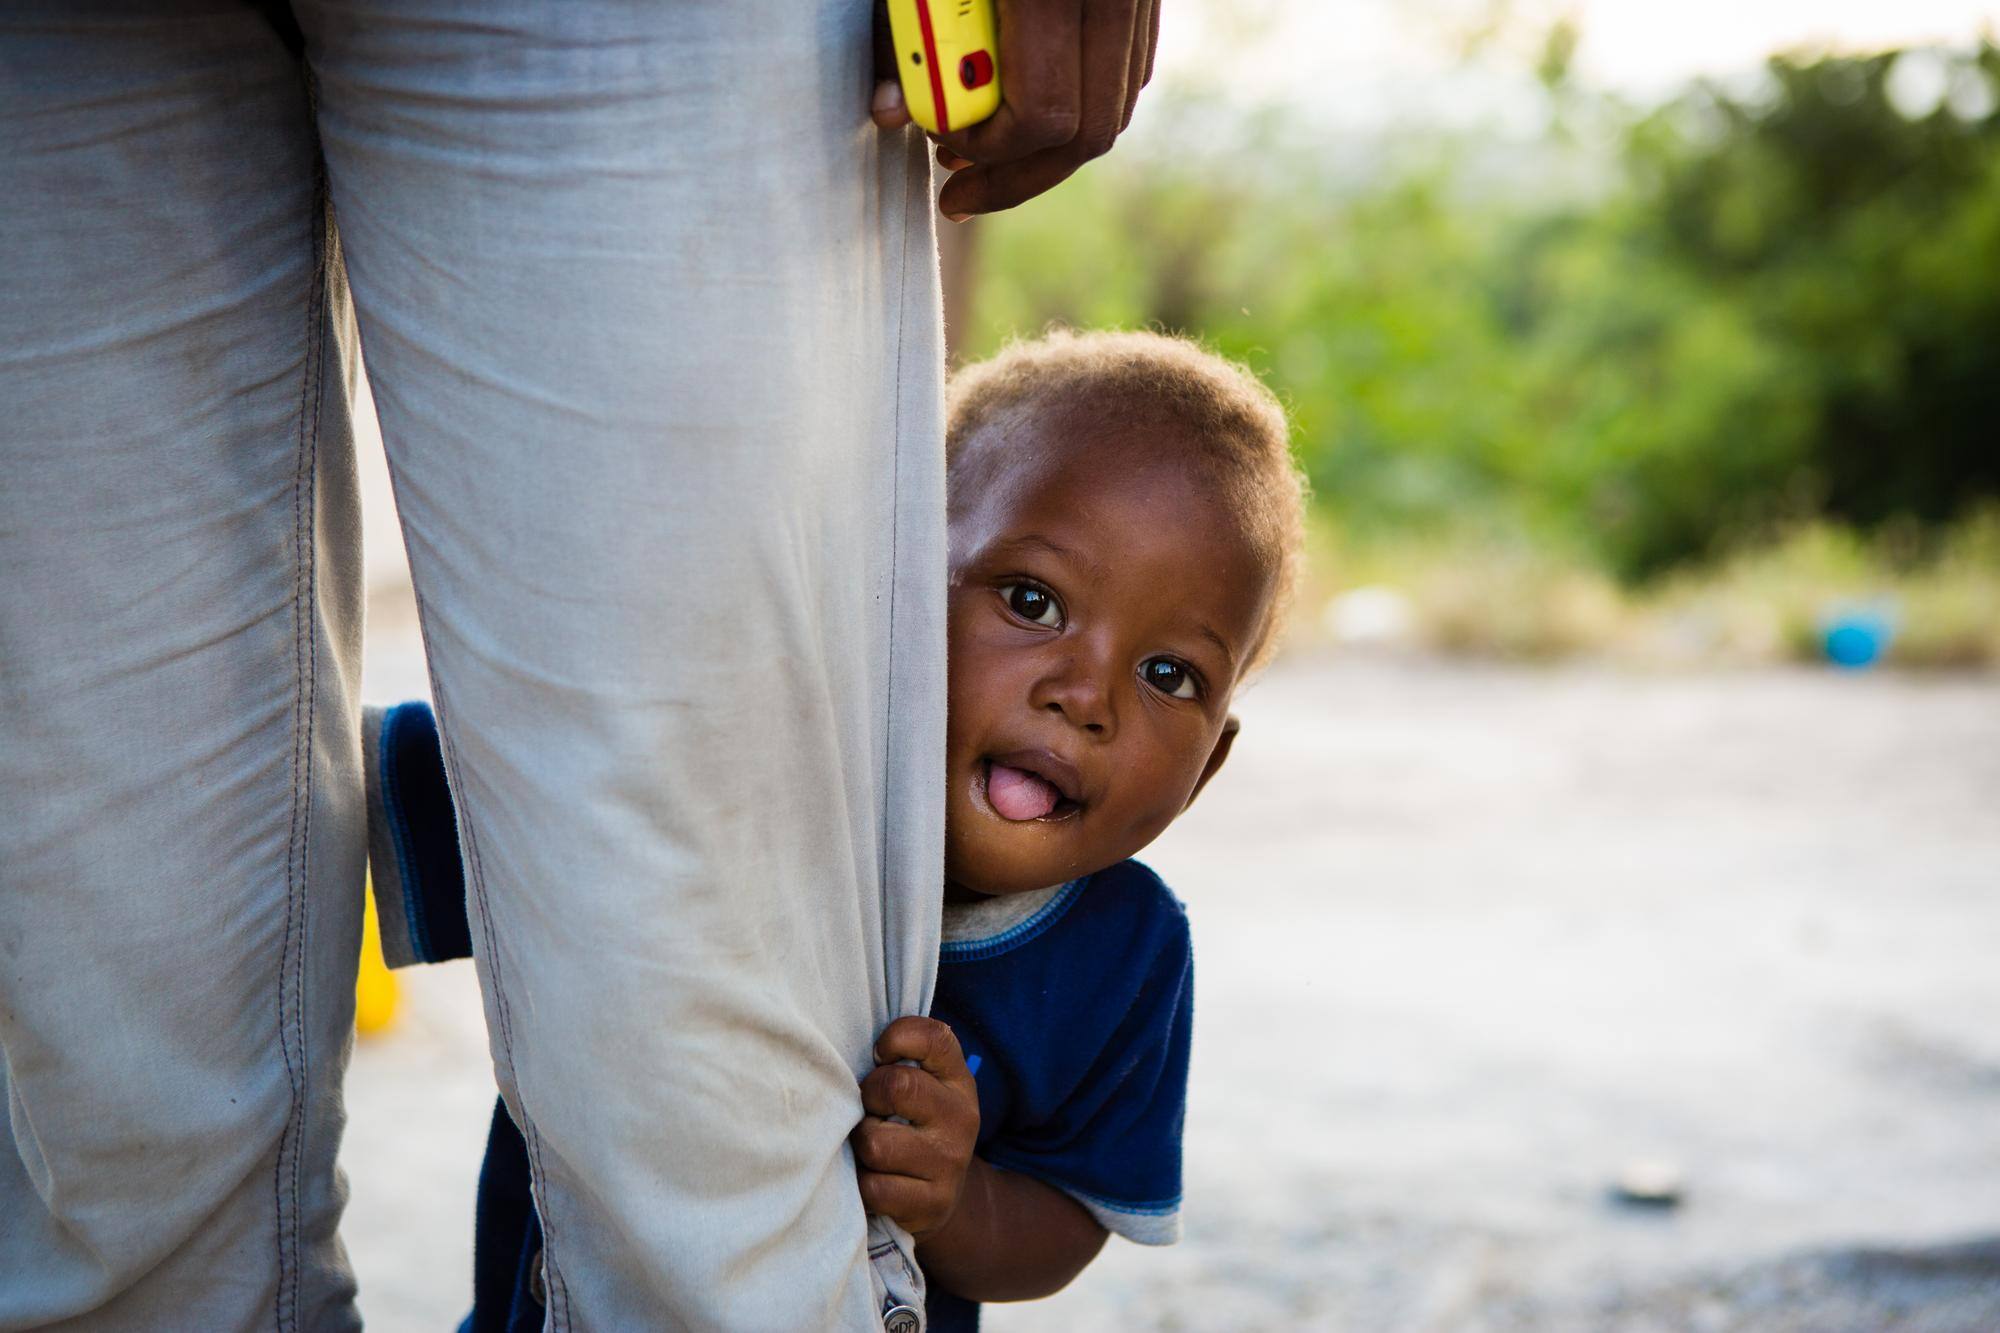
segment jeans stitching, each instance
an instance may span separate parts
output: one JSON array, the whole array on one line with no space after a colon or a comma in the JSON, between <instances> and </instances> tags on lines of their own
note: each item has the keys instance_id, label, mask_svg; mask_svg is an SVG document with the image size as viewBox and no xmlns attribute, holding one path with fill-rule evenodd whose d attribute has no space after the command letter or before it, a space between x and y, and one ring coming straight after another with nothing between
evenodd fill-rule
<instances>
[{"instance_id":1,"label":"jeans stitching","mask_svg":"<svg viewBox=\"0 0 2000 1333\"><path fill-rule=\"evenodd\" d=\"M470 891L479 903L481 924L500 1032L502 1053L510 1072L515 1069L511 1008L500 976L495 936L476 833L469 808L457 803ZM454 792L463 788L457 777L461 770L453 741L445 693L438 677L428 629L428 615L424 596L418 593L419 629L424 645L435 704L440 745ZM556 1260L549 1219L537 1211L542 1228L545 1281L552 1299L548 1310L557 1329L569 1328L569 1292L560 1265ZM541 1156L539 1135L529 1121L516 1074L516 1100L522 1102L522 1133L531 1161L532 1184L546 1198L546 1173ZM560 1291L562 1308L557 1310L553 1297Z\"/></svg>"},{"instance_id":2,"label":"jeans stitching","mask_svg":"<svg viewBox=\"0 0 2000 1333\"><path fill-rule=\"evenodd\" d=\"M878 912L885 931L898 924L891 886L894 870L888 830L895 743L895 688L897 676L896 619L901 588L899 546L903 516L901 501L903 475L909 450L903 431L905 329L910 295L909 269L911 261L912 168L908 143L903 144L902 170L896 174L904 185L898 203L901 224L897 231L895 326L891 344L895 349L893 389L890 541L888 556L889 588L887 622L885 627L887 672L884 687L883 789L877 841ZM895 1256L911 1286L917 1285L901 1247L891 1242L884 1247ZM871 1251L867 1257L872 1268L880 1269L883 1260ZM891 950L884 944L885 968L890 962ZM886 1290L890 1281L878 1275ZM929 188L922 193L928 207Z\"/></svg>"},{"instance_id":3,"label":"jeans stitching","mask_svg":"<svg viewBox=\"0 0 2000 1333\"><path fill-rule=\"evenodd\" d=\"M305 1012L307 993L305 982L310 924L311 839L313 782L310 754L317 713L317 542L316 497L320 410L323 400L328 300L329 266L342 262L331 215L324 162L321 158L315 172L316 215L318 220L317 315L309 347L312 413L308 457L304 460L306 489L303 507L305 519L305 624L307 680L306 707L306 749L304 754L301 859L308 890L299 907L300 928L296 947L294 1020L300 1057L299 1132L293 1155L292 1308L296 1323L301 1297L303 1266L300 1256L303 1188L303 1144L306 1131L306 1082L310 1080L309 1030Z\"/></svg>"},{"instance_id":4,"label":"jeans stitching","mask_svg":"<svg viewBox=\"0 0 2000 1333\"><path fill-rule=\"evenodd\" d=\"M274 1198L278 1269L273 1320L280 1329L295 1327L298 1296L297 1238L306 1072L302 994L293 993L295 976L302 992L305 925L300 877L310 873L310 763L316 642L312 630L313 549L310 498L317 442L317 405L314 399L325 274L325 211L323 174L316 166L313 199L312 257L306 304L306 322L293 493L294 718L292 756L292 805L287 844L285 927L279 959L278 1022L281 1053L286 1067L290 1101L274 1164ZM288 1201L284 1190L289 1155L293 1188ZM300 1046L296 1063L291 1055L294 1038Z\"/></svg>"},{"instance_id":5,"label":"jeans stitching","mask_svg":"<svg viewBox=\"0 0 2000 1333\"><path fill-rule=\"evenodd\" d=\"M300 489L295 458L293 547L294 681L293 753L291 758L292 802L287 839L285 917L278 972L277 1027L290 1097L274 1164L273 1190L277 1272L274 1319L277 1328L287 1328L285 1301L288 1264L285 1233L284 1162L297 1108L298 1076L291 1059L285 987L293 927L293 910L297 895L297 837L301 800L298 752L303 742L300 718L303 678L300 656L299 592L297 568L301 559L298 547L298 529L300 522ZM298 458L304 457L305 390L302 373ZM308 295L308 327L313 302Z\"/></svg>"},{"instance_id":6,"label":"jeans stitching","mask_svg":"<svg viewBox=\"0 0 2000 1333\"><path fill-rule=\"evenodd\" d=\"M893 768L894 730L894 688L896 676L895 630L898 584L897 545L901 518L900 499L904 446L902 435L904 317L908 294L910 187L909 148L905 144L903 169L899 174L904 187L898 206L902 215L896 268L899 278L896 305L896 325L892 345L896 349L893 394L891 492L888 611L883 754L883 788L877 840L878 917L886 932L893 924L890 879L891 874L888 829L890 801L888 785ZM890 965L890 950L885 941L883 953L885 972ZM870 1255L871 1267L878 1262Z\"/></svg>"}]
</instances>

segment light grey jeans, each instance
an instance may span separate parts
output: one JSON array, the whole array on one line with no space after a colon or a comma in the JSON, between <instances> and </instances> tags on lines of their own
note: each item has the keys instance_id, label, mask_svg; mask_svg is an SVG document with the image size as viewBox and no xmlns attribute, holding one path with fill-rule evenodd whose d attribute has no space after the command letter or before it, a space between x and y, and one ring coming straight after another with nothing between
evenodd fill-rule
<instances>
[{"instance_id":1,"label":"light grey jeans","mask_svg":"<svg viewBox=\"0 0 2000 1333\"><path fill-rule=\"evenodd\" d=\"M927 155L921 138L869 126L869 3L538 3L533 0L300 0L306 65L242 3L9 4L0 20L0 1034L7 1121L0 1143L0 1327L341 1329L357 1323L336 1227L345 1191L335 1167L361 910L363 831L356 714L362 597L349 407L358 326L388 445L459 808L495 1068L532 1151L553 1328L879 1328L882 1308L846 1145L874 1032L927 1003L937 947L943 747L941 340Z\"/></svg>"}]
</instances>

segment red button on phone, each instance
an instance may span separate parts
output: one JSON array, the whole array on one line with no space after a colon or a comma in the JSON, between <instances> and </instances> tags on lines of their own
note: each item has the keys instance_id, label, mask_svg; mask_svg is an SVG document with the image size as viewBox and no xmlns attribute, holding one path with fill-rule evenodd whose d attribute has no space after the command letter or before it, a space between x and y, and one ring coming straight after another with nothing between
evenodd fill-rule
<instances>
[{"instance_id":1,"label":"red button on phone","mask_svg":"<svg viewBox=\"0 0 2000 1333\"><path fill-rule=\"evenodd\" d=\"M959 75L964 87L968 89L975 89L991 82L993 75L993 64L990 55L983 49L964 56L959 63Z\"/></svg>"}]
</instances>

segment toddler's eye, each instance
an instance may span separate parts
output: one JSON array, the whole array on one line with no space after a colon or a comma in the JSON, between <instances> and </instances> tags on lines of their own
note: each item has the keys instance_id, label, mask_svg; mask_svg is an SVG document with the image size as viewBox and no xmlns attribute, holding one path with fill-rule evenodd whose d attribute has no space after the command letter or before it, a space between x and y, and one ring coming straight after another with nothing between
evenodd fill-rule
<instances>
[{"instance_id":1,"label":"toddler's eye","mask_svg":"<svg viewBox=\"0 0 2000 1333\"><path fill-rule=\"evenodd\" d=\"M1060 604L1052 594L1041 588L1027 584L1014 584L1000 589L1010 608L1015 614L1033 623L1058 629L1064 621Z\"/></svg>"},{"instance_id":2,"label":"toddler's eye","mask_svg":"<svg viewBox=\"0 0 2000 1333\"><path fill-rule=\"evenodd\" d=\"M1193 699L1199 697L1199 689L1193 673L1181 663L1166 657L1155 657L1146 661L1141 668L1142 676L1150 685L1171 697Z\"/></svg>"}]
</instances>

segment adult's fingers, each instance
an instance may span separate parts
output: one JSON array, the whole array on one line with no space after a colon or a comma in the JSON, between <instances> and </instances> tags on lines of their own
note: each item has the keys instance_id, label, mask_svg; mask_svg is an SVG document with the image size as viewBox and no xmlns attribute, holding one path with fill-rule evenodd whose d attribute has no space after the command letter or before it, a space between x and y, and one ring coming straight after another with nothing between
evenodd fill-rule
<instances>
[{"instance_id":1,"label":"adult's fingers","mask_svg":"<svg viewBox=\"0 0 2000 1333\"><path fill-rule=\"evenodd\" d=\"M1083 29L1085 0L1000 0L997 13L1002 104L986 121L940 136L940 141L960 156L981 163L1013 161L1071 141L1078 132L1084 105Z\"/></svg>"},{"instance_id":2,"label":"adult's fingers","mask_svg":"<svg viewBox=\"0 0 2000 1333\"><path fill-rule=\"evenodd\" d=\"M1085 0L1080 32L1083 87L1073 133L1067 141L1022 158L1004 159L982 154L976 147L962 146L948 136L943 141L954 153L974 161L941 193L940 210L953 219L1010 208L1053 187L1087 161L1109 151L1129 119L1142 72L1137 60L1152 31L1152 18L1140 11L1141 0ZM980 127L967 132L968 140Z\"/></svg>"},{"instance_id":3,"label":"adult's fingers","mask_svg":"<svg viewBox=\"0 0 2000 1333\"><path fill-rule=\"evenodd\" d=\"M1083 97L1076 140L1088 159L1109 151L1123 127L1137 33L1135 26L1138 0L1085 0L1082 31Z\"/></svg>"},{"instance_id":4,"label":"adult's fingers","mask_svg":"<svg viewBox=\"0 0 2000 1333\"><path fill-rule=\"evenodd\" d=\"M1130 45L1129 60L1120 132L1129 127L1140 91L1148 79L1152 47L1151 34L1156 32L1157 0L1140 0L1134 15L1133 28L1134 39Z\"/></svg>"},{"instance_id":5,"label":"adult's fingers","mask_svg":"<svg viewBox=\"0 0 2000 1333\"><path fill-rule=\"evenodd\" d=\"M900 83L892 78L877 84L872 97L870 112L873 123L881 129L896 129L908 125L911 119Z\"/></svg>"},{"instance_id":6,"label":"adult's fingers","mask_svg":"<svg viewBox=\"0 0 2000 1333\"><path fill-rule=\"evenodd\" d=\"M1141 80L1142 87L1150 83L1154 72L1160 28L1160 11L1163 0L1150 0L1145 45L1145 59L1144 70Z\"/></svg>"},{"instance_id":7,"label":"adult's fingers","mask_svg":"<svg viewBox=\"0 0 2000 1333\"><path fill-rule=\"evenodd\" d=\"M970 166L954 174L939 194L939 210L957 222L974 215L1009 209L1050 189L1076 171L1084 159L1068 147L1043 152L1020 162Z\"/></svg>"}]
</instances>

